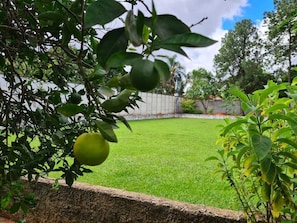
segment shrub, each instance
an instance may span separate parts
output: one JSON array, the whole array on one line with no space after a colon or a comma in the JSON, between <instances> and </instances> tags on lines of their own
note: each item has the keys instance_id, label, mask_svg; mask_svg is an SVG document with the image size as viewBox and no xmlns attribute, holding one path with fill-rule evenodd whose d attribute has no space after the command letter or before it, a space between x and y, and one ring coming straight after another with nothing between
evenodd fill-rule
<instances>
[{"instance_id":1,"label":"shrub","mask_svg":"<svg viewBox=\"0 0 297 223\"><path fill-rule=\"evenodd\" d=\"M243 210L248 218L249 222L256 222L258 217L261 216L265 222L297 222L297 201L296 197L297 181L297 145L296 141L297 133L297 79L295 79L291 85L286 83L279 84L269 81L265 89L255 91L253 94L245 95L241 90L235 89L230 91L241 99L243 111L248 114L244 117L239 117L231 123L230 119L226 119L226 125L222 127L221 137L219 141L222 145L222 149L218 151L219 157L210 157L209 160L218 160L218 170L235 190L242 205ZM284 90L288 93L286 97L280 97L279 93Z\"/></svg>"},{"instance_id":2,"label":"shrub","mask_svg":"<svg viewBox=\"0 0 297 223\"><path fill-rule=\"evenodd\" d=\"M203 112L199 109L196 107L196 101L192 99L184 99L181 101L181 105L183 113L196 114L202 114Z\"/></svg>"}]
</instances>

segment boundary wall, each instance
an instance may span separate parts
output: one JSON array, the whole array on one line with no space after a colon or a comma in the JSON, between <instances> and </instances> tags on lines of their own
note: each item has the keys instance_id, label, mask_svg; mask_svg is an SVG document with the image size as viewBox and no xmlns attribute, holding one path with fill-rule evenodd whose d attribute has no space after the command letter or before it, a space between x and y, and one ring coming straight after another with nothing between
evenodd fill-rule
<instances>
[{"instance_id":1,"label":"boundary wall","mask_svg":"<svg viewBox=\"0 0 297 223\"><path fill-rule=\"evenodd\" d=\"M71 188L61 182L60 189L53 189L54 180L48 179L42 179L37 183L27 183L27 191L34 192L37 200L37 206L30 211L25 219L27 223L122 223L242 223L246 222L243 217L243 213L233 211L180 202L133 192L129 192L122 190L90 185L76 182ZM23 217L21 214L12 215L7 212L0 211L0 217L16 221Z\"/></svg>"},{"instance_id":2,"label":"boundary wall","mask_svg":"<svg viewBox=\"0 0 297 223\"><path fill-rule=\"evenodd\" d=\"M168 95L157 94L144 92L139 92L139 96L141 97L143 102L138 102L138 104L139 108L131 109L130 107L128 110L128 115L127 112L121 112L118 114L126 116L127 115L132 116L134 115L139 116L160 115L173 114L177 114L182 112L180 104L181 97L174 96Z\"/></svg>"}]
</instances>

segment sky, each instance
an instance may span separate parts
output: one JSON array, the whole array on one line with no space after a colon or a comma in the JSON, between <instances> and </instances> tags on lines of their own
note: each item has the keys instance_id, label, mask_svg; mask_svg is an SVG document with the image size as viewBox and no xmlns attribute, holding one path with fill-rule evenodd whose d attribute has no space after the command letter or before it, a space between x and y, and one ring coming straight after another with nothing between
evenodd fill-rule
<instances>
[{"instance_id":1,"label":"sky","mask_svg":"<svg viewBox=\"0 0 297 223\"><path fill-rule=\"evenodd\" d=\"M206 16L208 18L201 24L197 25L192 28L192 32L198 33L206 36L218 41L216 44L205 48L200 48L194 49L184 48L190 59L183 56L178 56L177 60L186 68L186 72L190 72L201 67L209 71L214 72L213 65L213 59L222 45L220 41L229 30L233 30L236 22L241 21L243 19L251 19L256 25L261 26L263 20L264 12L270 11L274 10L273 0L173 0L159 0L155 2L156 9L158 14L173 14L184 22L189 26L196 23Z\"/></svg>"}]
</instances>

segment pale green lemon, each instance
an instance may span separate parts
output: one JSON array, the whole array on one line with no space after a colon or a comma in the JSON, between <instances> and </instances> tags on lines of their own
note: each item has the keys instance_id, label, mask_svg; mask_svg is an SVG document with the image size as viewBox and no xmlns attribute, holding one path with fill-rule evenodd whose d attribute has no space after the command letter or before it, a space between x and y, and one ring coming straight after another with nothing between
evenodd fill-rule
<instances>
[{"instance_id":1,"label":"pale green lemon","mask_svg":"<svg viewBox=\"0 0 297 223\"><path fill-rule=\"evenodd\" d=\"M97 133L83 133L77 138L74 144L73 151L74 151L74 155L78 162L81 164L92 166L98 165L104 162L108 156L109 154L109 145L108 141L105 140L101 134Z\"/></svg>"}]
</instances>

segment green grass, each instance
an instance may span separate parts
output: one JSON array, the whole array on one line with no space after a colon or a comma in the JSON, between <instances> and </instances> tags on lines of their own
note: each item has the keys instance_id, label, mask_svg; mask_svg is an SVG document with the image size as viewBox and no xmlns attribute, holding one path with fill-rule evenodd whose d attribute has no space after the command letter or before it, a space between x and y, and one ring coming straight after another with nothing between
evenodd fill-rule
<instances>
[{"instance_id":1,"label":"green grass","mask_svg":"<svg viewBox=\"0 0 297 223\"><path fill-rule=\"evenodd\" d=\"M215 161L204 161L207 157L215 155L218 147L215 143L218 138L218 132L217 125L223 123L223 120L200 119L191 119L182 118L178 119L168 119L133 121L129 122L134 132L131 132L122 125L116 131L119 143L110 143L111 149L110 154L107 160L101 165L89 168L94 172L78 178L78 181L92 184L138 192L196 204L201 204L220 208L237 209L238 205L233 189L224 181L222 181L220 175L213 175L216 165Z\"/></svg>"}]
</instances>

